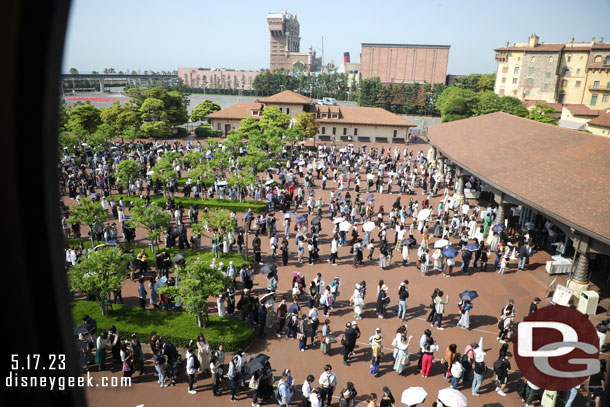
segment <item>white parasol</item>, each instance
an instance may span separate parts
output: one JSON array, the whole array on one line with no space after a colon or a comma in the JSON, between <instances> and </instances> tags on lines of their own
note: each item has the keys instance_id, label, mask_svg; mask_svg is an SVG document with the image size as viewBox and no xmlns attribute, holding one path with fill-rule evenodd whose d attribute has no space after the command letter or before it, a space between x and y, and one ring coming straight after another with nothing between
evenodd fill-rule
<instances>
[{"instance_id":1,"label":"white parasol","mask_svg":"<svg viewBox=\"0 0 610 407\"><path fill-rule=\"evenodd\" d=\"M352 225L350 222L346 221L341 221L343 222L339 223L339 230L341 231L345 231L345 232L349 231L352 226Z\"/></svg>"},{"instance_id":2,"label":"white parasol","mask_svg":"<svg viewBox=\"0 0 610 407\"><path fill-rule=\"evenodd\" d=\"M345 220L343 217L338 217L334 219L333 222L335 224L342 222Z\"/></svg>"},{"instance_id":3,"label":"white parasol","mask_svg":"<svg viewBox=\"0 0 610 407\"><path fill-rule=\"evenodd\" d=\"M443 239L436 241L434 244L434 248L444 248L448 246L449 245L449 241L444 239Z\"/></svg>"},{"instance_id":4,"label":"white parasol","mask_svg":"<svg viewBox=\"0 0 610 407\"><path fill-rule=\"evenodd\" d=\"M373 180L375 178L373 174L367 174L367 177L366 175L367 180Z\"/></svg>"},{"instance_id":5,"label":"white parasol","mask_svg":"<svg viewBox=\"0 0 610 407\"><path fill-rule=\"evenodd\" d=\"M438 400L442 402L444 406L451 407L467 407L468 403L467 397L459 391L455 389L451 388L447 388L439 390L438 395Z\"/></svg>"},{"instance_id":6,"label":"white parasol","mask_svg":"<svg viewBox=\"0 0 610 407\"><path fill-rule=\"evenodd\" d=\"M426 220L430 215L431 214L431 210L427 208L426 209L422 209L419 213L417 219L420 221Z\"/></svg>"},{"instance_id":7,"label":"white parasol","mask_svg":"<svg viewBox=\"0 0 610 407\"><path fill-rule=\"evenodd\" d=\"M373 231L376 227L375 223L371 221L368 221L364 223L362 227L365 232L369 233Z\"/></svg>"},{"instance_id":8,"label":"white parasol","mask_svg":"<svg viewBox=\"0 0 610 407\"><path fill-rule=\"evenodd\" d=\"M401 398L401 403L405 404L408 406L413 406L424 402L427 395L427 393L424 388L420 387L410 387L403 391Z\"/></svg>"},{"instance_id":9,"label":"white parasol","mask_svg":"<svg viewBox=\"0 0 610 407\"><path fill-rule=\"evenodd\" d=\"M150 170L152 171L149 171L145 174L148 175L153 175L154 173L154 171Z\"/></svg>"},{"instance_id":10,"label":"white parasol","mask_svg":"<svg viewBox=\"0 0 610 407\"><path fill-rule=\"evenodd\" d=\"M274 183L275 181L272 179L270 179L266 181L265 184L266 185L270 185Z\"/></svg>"}]
</instances>

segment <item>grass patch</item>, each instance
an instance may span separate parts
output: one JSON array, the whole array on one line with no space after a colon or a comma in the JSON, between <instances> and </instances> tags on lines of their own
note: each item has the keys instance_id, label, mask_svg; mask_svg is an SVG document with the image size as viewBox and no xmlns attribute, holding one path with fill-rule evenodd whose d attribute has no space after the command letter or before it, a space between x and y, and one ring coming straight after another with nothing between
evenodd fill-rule
<instances>
[{"instance_id":1,"label":"grass patch","mask_svg":"<svg viewBox=\"0 0 610 407\"><path fill-rule=\"evenodd\" d=\"M205 199L190 197L182 197L176 196L172 199L177 203L181 202L183 206L187 208L192 205L198 204L201 209L206 206L210 208L223 208L237 212L246 212L249 208L255 213L262 213L267 210L267 206L266 202L249 200L243 202L227 199ZM150 195L150 202L156 202L162 205L166 204L169 198L158 195ZM129 202L139 200L139 197L129 197L124 194L122 195L113 195L112 197L117 201L122 197L125 202Z\"/></svg>"},{"instance_id":2,"label":"grass patch","mask_svg":"<svg viewBox=\"0 0 610 407\"><path fill-rule=\"evenodd\" d=\"M168 248L167 250L172 259L177 254L182 252L185 253L187 259L194 256L198 256L203 260L211 263L214 255L211 251L186 249L182 250L177 248ZM235 253L221 253L218 262L222 261L226 265L228 265L229 261L233 261L238 271L243 265L253 263L253 258L250 257L246 260L243 255ZM125 248L128 251L133 249L135 254L139 253L141 249L144 249L148 256L147 262L150 268L154 266L155 262L155 257L152 253L150 246L139 245L119 244L118 246ZM92 247L90 239L84 239L68 238L64 240L71 247L76 246L82 241L85 248L88 249ZM105 243L102 241L97 243L99 244Z\"/></svg>"},{"instance_id":3,"label":"grass patch","mask_svg":"<svg viewBox=\"0 0 610 407\"><path fill-rule=\"evenodd\" d=\"M254 330L248 323L235 318L225 318L210 314L206 328L198 328L195 316L184 312L178 312L159 310L151 310L121 305L113 305L107 316L102 316L98 302L82 301L73 301L73 321L75 325L81 324L83 315L87 314L97 320L98 333L106 331L113 325L117 327L122 339L127 339L130 334L135 333L142 344L148 344L150 340L150 331L156 331L159 336L165 337L177 347L186 347L191 339L195 340L201 331L213 348L222 343L226 351L235 351L239 349L243 349L252 342Z\"/></svg>"}]
</instances>

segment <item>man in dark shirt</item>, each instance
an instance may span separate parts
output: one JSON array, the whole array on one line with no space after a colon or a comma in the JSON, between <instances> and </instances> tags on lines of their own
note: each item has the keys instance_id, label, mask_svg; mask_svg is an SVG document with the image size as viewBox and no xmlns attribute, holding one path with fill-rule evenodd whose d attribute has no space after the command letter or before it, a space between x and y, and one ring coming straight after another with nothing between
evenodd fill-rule
<instances>
[{"instance_id":1,"label":"man in dark shirt","mask_svg":"<svg viewBox=\"0 0 610 407\"><path fill-rule=\"evenodd\" d=\"M509 361L512 356L512 352L507 352L505 356L497 360L493 365L496 376L496 390L498 394L502 396L506 396L506 392L508 379L508 371L512 368Z\"/></svg>"},{"instance_id":2,"label":"man in dark shirt","mask_svg":"<svg viewBox=\"0 0 610 407\"><path fill-rule=\"evenodd\" d=\"M344 337L342 341L344 346L343 363L349 366L350 364L348 361L349 357L353 350L356 344L356 341L358 337L358 331L348 322L346 325L346 329L344 332Z\"/></svg>"},{"instance_id":3,"label":"man in dark shirt","mask_svg":"<svg viewBox=\"0 0 610 407\"><path fill-rule=\"evenodd\" d=\"M530 305L529 311L528 314L529 315L538 310L538 303L541 301L539 297L535 297L533 301Z\"/></svg>"}]
</instances>

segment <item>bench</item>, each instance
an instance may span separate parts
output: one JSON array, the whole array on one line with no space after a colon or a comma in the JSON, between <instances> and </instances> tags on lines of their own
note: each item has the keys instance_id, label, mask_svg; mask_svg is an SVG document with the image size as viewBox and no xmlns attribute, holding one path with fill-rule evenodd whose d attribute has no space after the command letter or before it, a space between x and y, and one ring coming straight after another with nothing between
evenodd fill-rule
<instances>
[{"instance_id":1,"label":"bench","mask_svg":"<svg viewBox=\"0 0 610 407\"><path fill-rule=\"evenodd\" d=\"M360 137L358 137L358 141L361 142L370 142L370 137L362 136Z\"/></svg>"},{"instance_id":2,"label":"bench","mask_svg":"<svg viewBox=\"0 0 610 407\"><path fill-rule=\"evenodd\" d=\"M375 140L376 143L388 143L388 139L385 137L376 137Z\"/></svg>"}]
</instances>

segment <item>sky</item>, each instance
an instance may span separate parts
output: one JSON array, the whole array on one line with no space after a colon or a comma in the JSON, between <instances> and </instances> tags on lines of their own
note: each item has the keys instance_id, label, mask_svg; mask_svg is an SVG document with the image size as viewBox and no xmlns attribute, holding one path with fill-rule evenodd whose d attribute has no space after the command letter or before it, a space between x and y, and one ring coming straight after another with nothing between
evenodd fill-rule
<instances>
[{"instance_id":1,"label":"sky","mask_svg":"<svg viewBox=\"0 0 610 407\"><path fill-rule=\"evenodd\" d=\"M496 69L493 49L504 46L506 42L526 42L529 35L536 33L543 42L569 42L572 37L577 42L586 42L603 37L610 43L610 0L511 0L429 0L335 1L199 0L72 0L64 52L63 73L73 67L84 73L111 67L118 71L135 70L172 71L182 67L226 68L253 70L269 67L269 34L266 17L269 12L278 12L282 9L296 14L300 23L301 53L311 44L319 56L324 46L324 63L334 59L337 66L342 65L344 52L350 52L352 62L359 62L362 42L451 45L447 74L493 73Z\"/></svg>"}]
</instances>

